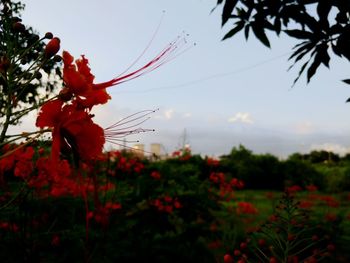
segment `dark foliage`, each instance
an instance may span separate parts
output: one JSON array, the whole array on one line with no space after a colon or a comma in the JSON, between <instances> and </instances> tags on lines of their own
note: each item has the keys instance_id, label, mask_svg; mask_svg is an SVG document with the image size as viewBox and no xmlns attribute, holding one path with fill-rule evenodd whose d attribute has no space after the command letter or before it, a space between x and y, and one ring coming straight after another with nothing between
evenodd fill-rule
<instances>
[{"instance_id":1,"label":"dark foliage","mask_svg":"<svg viewBox=\"0 0 350 263\"><path fill-rule=\"evenodd\" d=\"M45 45L44 41L53 37L51 33L46 33L44 37L40 37L32 28L24 25L20 17L20 13L25 6L19 2L14 2L7 0L0 1L0 104L0 117L2 124L0 142L4 141L7 128L10 125L16 125L22 117L28 113L32 108L37 106L41 101L48 98L58 81L50 78L50 74L53 73L58 76L62 76L58 65L59 57L55 56L51 58L45 57L44 53L45 49ZM45 92L40 92L39 87L43 87Z\"/></svg>"},{"instance_id":2,"label":"dark foliage","mask_svg":"<svg viewBox=\"0 0 350 263\"><path fill-rule=\"evenodd\" d=\"M230 21L233 23L232 29L227 32L223 39L230 38L242 30L248 40L250 30L265 46L270 47L268 32L274 32L279 36L281 32L300 41L293 49L293 53L288 60L292 60L293 66L299 62L303 62L298 75L294 82L295 83L306 69L307 81L308 83L314 75L321 64L329 68L330 54L331 50L337 56L350 60L350 1L346 0L266 0L262 1L246 0L218 0L217 5L223 5L222 16L222 24L223 26ZM348 84L350 83L349 78L343 81Z\"/></svg>"}]
</instances>

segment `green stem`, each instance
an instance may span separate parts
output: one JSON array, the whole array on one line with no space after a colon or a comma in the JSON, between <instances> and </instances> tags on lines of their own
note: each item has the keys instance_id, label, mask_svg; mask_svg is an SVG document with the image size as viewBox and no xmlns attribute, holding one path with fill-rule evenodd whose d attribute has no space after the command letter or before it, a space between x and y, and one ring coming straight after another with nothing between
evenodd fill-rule
<instances>
[{"instance_id":1,"label":"green stem","mask_svg":"<svg viewBox=\"0 0 350 263\"><path fill-rule=\"evenodd\" d=\"M7 106L6 110L5 119L2 130L0 136L0 143L3 143L5 139L6 133L8 129L10 123L10 119L12 114L11 95L10 93L7 98Z\"/></svg>"},{"instance_id":2,"label":"green stem","mask_svg":"<svg viewBox=\"0 0 350 263\"><path fill-rule=\"evenodd\" d=\"M13 115L19 115L14 118L11 119L10 124L12 124L14 123L21 118L27 114L31 111L36 109L38 108L47 102L51 101L59 97L58 96L58 95L55 96L38 104L26 109L19 111L13 113Z\"/></svg>"}]
</instances>

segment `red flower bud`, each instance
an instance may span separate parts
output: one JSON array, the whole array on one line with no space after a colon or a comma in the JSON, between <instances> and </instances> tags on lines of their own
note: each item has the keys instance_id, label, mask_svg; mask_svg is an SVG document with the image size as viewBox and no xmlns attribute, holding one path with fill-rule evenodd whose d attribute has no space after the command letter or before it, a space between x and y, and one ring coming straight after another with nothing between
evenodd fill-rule
<instances>
[{"instance_id":1,"label":"red flower bud","mask_svg":"<svg viewBox=\"0 0 350 263\"><path fill-rule=\"evenodd\" d=\"M6 56L2 56L1 58L0 56L0 71L1 73L5 73L8 69L10 66L10 61Z\"/></svg>"},{"instance_id":2,"label":"red flower bud","mask_svg":"<svg viewBox=\"0 0 350 263\"><path fill-rule=\"evenodd\" d=\"M23 32L25 31L25 27L22 23L18 22L15 22L13 25L13 29L17 32Z\"/></svg>"},{"instance_id":3,"label":"red flower bud","mask_svg":"<svg viewBox=\"0 0 350 263\"><path fill-rule=\"evenodd\" d=\"M258 244L261 248L262 247L266 245L266 241L264 239L260 239L258 240Z\"/></svg>"},{"instance_id":4,"label":"red flower bud","mask_svg":"<svg viewBox=\"0 0 350 263\"><path fill-rule=\"evenodd\" d=\"M327 250L332 252L335 251L335 245L334 244L330 244L327 246Z\"/></svg>"},{"instance_id":5,"label":"red flower bud","mask_svg":"<svg viewBox=\"0 0 350 263\"><path fill-rule=\"evenodd\" d=\"M45 48L45 55L48 59L49 58L53 56L59 51L60 47L60 39L56 37L53 37L48 43Z\"/></svg>"},{"instance_id":6,"label":"red flower bud","mask_svg":"<svg viewBox=\"0 0 350 263\"><path fill-rule=\"evenodd\" d=\"M224 257L224 263L233 263L234 262L232 256L229 254L225 254Z\"/></svg>"},{"instance_id":7,"label":"red flower bud","mask_svg":"<svg viewBox=\"0 0 350 263\"><path fill-rule=\"evenodd\" d=\"M240 245L240 248L243 249L247 248L247 243L246 242L242 242Z\"/></svg>"}]
</instances>

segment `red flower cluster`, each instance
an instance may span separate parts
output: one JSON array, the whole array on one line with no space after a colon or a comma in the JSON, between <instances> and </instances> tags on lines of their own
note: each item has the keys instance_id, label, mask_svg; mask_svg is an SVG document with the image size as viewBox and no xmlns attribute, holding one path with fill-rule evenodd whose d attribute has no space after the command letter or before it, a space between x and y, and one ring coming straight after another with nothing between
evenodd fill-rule
<instances>
[{"instance_id":1,"label":"red flower cluster","mask_svg":"<svg viewBox=\"0 0 350 263\"><path fill-rule=\"evenodd\" d=\"M139 173L144 169L144 164L141 162L136 158L127 159L126 157L120 157L120 159L118 159L118 162L116 168L121 171L125 173L125 172L128 173L132 172Z\"/></svg>"},{"instance_id":2,"label":"red flower cluster","mask_svg":"<svg viewBox=\"0 0 350 263\"><path fill-rule=\"evenodd\" d=\"M209 180L214 183L214 184L219 186L219 195L222 197L227 197L228 199L233 198L233 189L241 189L245 186L244 185L243 181L236 179L238 178L233 178L230 180L226 177L224 173L220 172L212 172L209 177Z\"/></svg>"},{"instance_id":3,"label":"red flower cluster","mask_svg":"<svg viewBox=\"0 0 350 263\"><path fill-rule=\"evenodd\" d=\"M158 211L164 211L168 213L172 213L174 209L178 209L182 207L182 205L177 198L175 198L171 197L167 195L163 197L156 199L151 202L152 205L156 207Z\"/></svg>"},{"instance_id":4,"label":"red flower cluster","mask_svg":"<svg viewBox=\"0 0 350 263\"><path fill-rule=\"evenodd\" d=\"M32 147L20 147L8 144L3 147L4 153L9 152L12 150L13 152L4 158L0 159L0 177L2 182L4 173L11 170L14 170L14 175L23 179L27 178L31 174L34 169L32 159L35 152ZM15 151L15 146L17 148Z\"/></svg>"},{"instance_id":5,"label":"red flower cluster","mask_svg":"<svg viewBox=\"0 0 350 263\"><path fill-rule=\"evenodd\" d=\"M90 211L87 215L87 220L94 218L95 222L105 227L109 224L110 215L112 211L121 209L122 207L120 203L116 203L108 202L103 206L99 206L95 211Z\"/></svg>"},{"instance_id":6,"label":"red flower cluster","mask_svg":"<svg viewBox=\"0 0 350 263\"><path fill-rule=\"evenodd\" d=\"M258 213L258 209L251 203L247 202L239 202L238 201L236 210L237 214L256 214Z\"/></svg>"},{"instance_id":7,"label":"red flower cluster","mask_svg":"<svg viewBox=\"0 0 350 263\"><path fill-rule=\"evenodd\" d=\"M286 188L286 191L291 194L293 194L297 192L299 192L303 189L298 185L292 185L294 186L290 186Z\"/></svg>"},{"instance_id":8,"label":"red flower cluster","mask_svg":"<svg viewBox=\"0 0 350 263\"><path fill-rule=\"evenodd\" d=\"M220 161L216 159L210 157L209 156L206 160L207 165L210 166L215 167L219 165L220 163Z\"/></svg>"}]
</instances>

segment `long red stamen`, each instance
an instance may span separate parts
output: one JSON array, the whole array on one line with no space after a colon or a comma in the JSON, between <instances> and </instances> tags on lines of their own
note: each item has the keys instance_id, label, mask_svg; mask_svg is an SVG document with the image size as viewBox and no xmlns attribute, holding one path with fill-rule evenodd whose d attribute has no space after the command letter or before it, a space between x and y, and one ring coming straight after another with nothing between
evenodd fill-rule
<instances>
[{"instance_id":1,"label":"long red stamen","mask_svg":"<svg viewBox=\"0 0 350 263\"><path fill-rule=\"evenodd\" d=\"M154 70L173 59L187 50L182 48L187 44L185 37L178 37L177 39L169 44L157 55L150 61L140 68L136 70L103 83L94 84L94 89L104 89L108 87L117 85L127 81L129 81L142 75L150 72Z\"/></svg>"}]
</instances>

